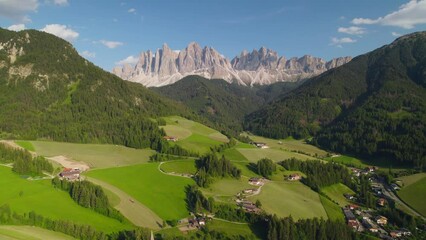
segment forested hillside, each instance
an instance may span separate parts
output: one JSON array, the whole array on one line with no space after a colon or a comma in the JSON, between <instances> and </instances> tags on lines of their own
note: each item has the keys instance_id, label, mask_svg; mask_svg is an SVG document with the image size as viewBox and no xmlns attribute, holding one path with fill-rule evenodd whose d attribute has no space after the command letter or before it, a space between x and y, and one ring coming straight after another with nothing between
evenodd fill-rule
<instances>
[{"instance_id":1,"label":"forested hillside","mask_svg":"<svg viewBox=\"0 0 426 240\"><path fill-rule=\"evenodd\" d=\"M111 143L124 145L137 148L150 147L157 149L166 144L162 138L163 133L154 120L159 116L175 114L187 116L191 115L184 106L160 96L139 84L123 81L117 77L97 67L80 56L70 43L47 33L31 30L16 32L0 29L0 133L2 137L32 139L39 138L50 139L58 141Z\"/></svg>"},{"instance_id":2,"label":"forested hillside","mask_svg":"<svg viewBox=\"0 0 426 240\"><path fill-rule=\"evenodd\" d=\"M294 89L301 83L297 82L281 82L264 86L256 85L252 87L243 86L233 83L229 83L220 79L214 79L210 80L199 76L189 76L171 85L155 88L149 88L165 96L180 102L186 105L196 113L211 121L207 124L216 129L231 133L238 134L242 131L242 123L246 115L261 108L265 103L270 101L281 95Z\"/></svg>"},{"instance_id":3,"label":"forested hillside","mask_svg":"<svg viewBox=\"0 0 426 240\"><path fill-rule=\"evenodd\" d=\"M246 118L245 127L249 130L268 137L281 138L292 136L300 138L310 136L315 136L313 142L332 151L361 155L365 157L374 157L379 156L424 167L426 162L426 96L426 32L419 32L399 38L393 43L361 56L338 68L329 71L305 83L297 89L287 94L277 101L262 109L251 114Z\"/></svg>"}]
</instances>

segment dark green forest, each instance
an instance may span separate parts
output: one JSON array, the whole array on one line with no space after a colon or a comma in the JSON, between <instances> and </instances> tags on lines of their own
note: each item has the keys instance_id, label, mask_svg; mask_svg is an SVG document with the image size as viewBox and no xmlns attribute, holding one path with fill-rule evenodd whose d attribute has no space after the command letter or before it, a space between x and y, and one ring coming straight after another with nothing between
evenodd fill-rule
<instances>
[{"instance_id":1,"label":"dark green forest","mask_svg":"<svg viewBox=\"0 0 426 240\"><path fill-rule=\"evenodd\" d=\"M355 58L350 62L342 66L326 72L306 82L301 86L273 103L247 116L245 120L245 128L257 134L274 138L284 138L291 136L298 138L304 138L314 136L312 143L332 151L343 153L352 154L374 160L378 157L393 161L397 164L407 164L421 168L426 166L426 102L426 32L421 32L402 37L391 44Z\"/></svg>"},{"instance_id":2,"label":"dark green forest","mask_svg":"<svg viewBox=\"0 0 426 240\"><path fill-rule=\"evenodd\" d=\"M110 143L123 145L136 148L150 147L163 152L173 151L162 138L164 132L160 130L155 120L158 116L173 115L180 115L190 118L194 116L187 108L180 104L160 96L139 84L124 81L115 76L100 69L80 56L70 43L47 33L31 30L16 32L0 29L0 42L12 42L0 51L0 60L5 66L0 69L0 136L9 138L26 139L45 139L59 141L89 143ZM23 48L23 54L17 57L15 62L11 62L8 55L13 47L17 49Z\"/></svg>"}]
</instances>

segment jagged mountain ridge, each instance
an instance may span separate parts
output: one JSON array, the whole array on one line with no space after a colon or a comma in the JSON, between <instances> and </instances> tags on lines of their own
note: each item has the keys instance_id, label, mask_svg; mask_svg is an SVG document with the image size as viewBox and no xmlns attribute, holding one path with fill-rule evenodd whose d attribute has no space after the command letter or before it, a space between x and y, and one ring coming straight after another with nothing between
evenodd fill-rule
<instances>
[{"instance_id":1,"label":"jagged mountain ridge","mask_svg":"<svg viewBox=\"0 0 426 240\"><path fill-rule=\"evenodd\" d=\"M258 50L254 50L250 53L245 50L231 61L214 49L210 47L201 48L198 43L192 42L184 49L180 51L174 51L165 44L154 53L149 50L140 54L137 63L133 66L129 64L114 67L112 72L118 76L126 80L137 82L149 87L154 87L169 85L189 75L196 75L211 79L223 79L227 81L247 86L271 84L277 82L292 82L318 75L328 70L346 63L350 61L352 57L344 57L333 59L327 62L324 59L306 55L300 58L293 58L287 59L283 56L279 56L275 51L263 47Z\"/></svg>"}]
</instances>

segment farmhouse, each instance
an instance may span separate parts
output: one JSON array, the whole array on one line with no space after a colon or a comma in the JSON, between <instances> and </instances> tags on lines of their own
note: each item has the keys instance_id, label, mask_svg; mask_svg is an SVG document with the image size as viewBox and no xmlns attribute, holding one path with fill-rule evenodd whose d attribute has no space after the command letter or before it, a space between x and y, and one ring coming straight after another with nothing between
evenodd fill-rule
<instances>
[{"instance_id":1,"label":"farmhouse","mask_svg":"<svg viewBox=\"0 0 426 240\"><path fill-rule=\"evenodd\" d=\"M296 181L301 179L301 175L296 173L294 174L289 175L288 180L291 181Z\"/></svg>"},{"instance_id":2,"label":"farmhouse","mask_svg":"<svg viewBox=\"0 0 426 240\"><path fill-rule=\"evenodd\" d=\"M355 204L352 204L345 206L351 210L355 210L359 208L359 206Z\"/></svg>"},{"instance_id":3,"label":"farmhouse","mask_svg":"<svg viewBox=\"0 0 426 240\"><path fill-rule=\"evenodd\" d=\"M252 142L253 145L259 148L264 149L268 148L270 147L266 145L268 144L261 142Z\"/></svg>"},{"instance_id":4,"label":"farmhouse","mask_svg":"<svg viewBox=\"0 0 426 240\"><path fill-rule=\"evenodd\" d=\"M388 220L386 217L382 216L377 216L375 219L377 224L381 225L385 225L387 224L387 220Z\"/></svg>"},{"instance_id":5,"label":"farmhouse","mask_svg":"<svg viewBox=\"0 0 426 240\"><path fill-rule=\"evenodd\" d=\"M377 203L378 205L383 207L384 205L385 207L386 200L383 198L379 198L377 201Z\"/></svg>"},{"instance_id":6,"label":"farmhouse","mask_svg":"<svg viewBox=\"0 0 426 240\"><path fill-rule=\"evenodd\" d=\"M178 141L178 138L177 137L169 136L164 136L163 139L165 139L165 140L174 142Z\"/></svg>"},{"instance_id":7,"label":"farmhouse","mask_svg":"<svg viewBox=\"0 0 426 240\"><path fill-rule=\"evenodd\" d=\"M80 175L81 171L78 169L65 168L59 175L60 177L69 181L72 181L80 179Z\"/></svg>"},{"instance_id":8,"label":"farmhouse","mask_svg":"<svg viewBox=\"0 0 426 240\"><path fill-rule=\"evenodd\" d=\"M356 218L352 211L348 209L344 209L344 213L345 217L348 222L351 220L356 220Z\"/></svg>"},{"instance_id":9,"label":"farmhouse","mask_svg":"<svg viewBox=\"0 0 426 240\"><path fill-rule=\"evenodd\" d=\"M345 195L343 196L349 200L353 200L354 198L354 196L350 194L346 193L342 194Z\"/></svg>"},{"instance_id":10,"label":"farmhouse","mask_svg":"<svg viewBox=\"0 0 426 240\"><path fill-rule=\"evenodd\" d=\"M257 186L263 185L263 178L259 178L253 177L249 179L249 184Z\"/></svg>"},{"instance_id":11,"label":"farmhouse","mask_svg":"<svg viewBox=\"0 0 426 240\"><path fill-rule=\"evenodd\" d=\"M242 191L244 192L243 193L247 194L251 194L257 191L256 189L246 189Z\"/></svg>"}]
</instances>

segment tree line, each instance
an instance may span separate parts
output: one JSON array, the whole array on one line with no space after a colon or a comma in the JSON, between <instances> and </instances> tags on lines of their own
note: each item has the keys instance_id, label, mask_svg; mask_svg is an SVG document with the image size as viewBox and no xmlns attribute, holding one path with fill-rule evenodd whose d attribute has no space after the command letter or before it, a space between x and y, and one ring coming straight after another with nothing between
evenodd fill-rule
<instances>
[{"instance_id":1,"label":"tree line","mask_svg":"<svg viewBox=\"0 0 426 240\"><path fill-rule=\"evenodd\" d=\"M65 180L61 180L56 176L52 181L52 185L56 188L63 190L68 192L70 196L75 202L84 207L92 209L97 212L104 215L118 220L122 222L126 220L125 219L120 212L115 209L111 207L110 203L105 193L101 187L92 183L88 181L78 181L72 182Z\"/></svg>"},{"instance_id":2,"label":"tree line","mask_svg":"<svg viewBox=\"0 0 426 240\"><path fill-rule=\"evenodd\" d=\"M18 174L22 175L39 176L43 175L43 171L47 172L52 173L54 169L51 163L42 156L33 157L27 150L24 150L13 148L4 144L0 143L0 162L5 163L13 163L13 167L12 170Z\"/></svg>"},{"instance_id":3,"label":"tree line","mask_svg":"<svg viewBox=\"0 0 426 240\"><path fill-rule=\"evenodd\" d=\"M220 159L215 152L211 152L196 160L196 167L198 171L195 180L198 185L202 187L206 187L213 182L213 179L217 177L226 177L228 176L239 179L241 175L241 170L236 167L232 164L230 160L226 159L223 155Z\"/></svg>"},{"instance_id":4,"label":"tree line","mask_svg":"<svg viewBox=\"0 0 426 240\"><path fill-rule=\"evenodd\" d=\"M313 190L318 192L323 187L331 185L337 183L342 183L353 189L355 188L354 184L351 179L351 176L348 169L346 167L336 163L332 162L323 163L323 162L317 160L313 160L303 161L293 158L282 161L278 163L288 170L296 171L300 171L306 174L308 176L302 179L302 182L313 189Z\"/></svg>"}]
</instances>

